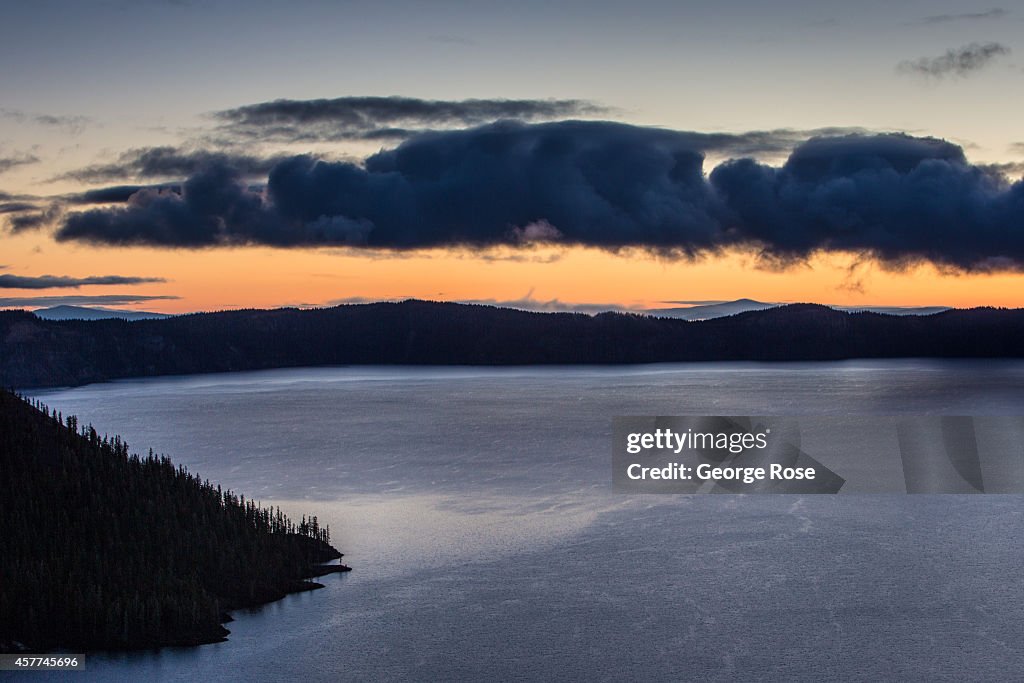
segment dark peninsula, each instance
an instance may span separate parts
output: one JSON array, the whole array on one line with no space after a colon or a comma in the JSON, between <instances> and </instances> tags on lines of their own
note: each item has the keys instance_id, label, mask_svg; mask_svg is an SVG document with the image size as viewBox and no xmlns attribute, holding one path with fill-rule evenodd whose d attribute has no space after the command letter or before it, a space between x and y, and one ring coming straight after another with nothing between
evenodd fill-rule
<instances>
[{"instance_id":1,"label":"dark peninsula","mask_svg":"<svg viewBox=\"0 0 1024 683\"><path fill-rule=\"evenodd\" d=\"M6 391L0 391L0 651L42 652L57 647L74 650L146 648L169 645L193 645L225 640L227 611L277 600L289 593L323 587L309 578L349 568L328 562L342 557L330 544L329 530L320 526L315 517L294 523L278 509L265 508L201 479L164 457L134 455L120 438L101 437L91 426L80 427L75 417L64 417Z\"/></svg>"}]
</instances>

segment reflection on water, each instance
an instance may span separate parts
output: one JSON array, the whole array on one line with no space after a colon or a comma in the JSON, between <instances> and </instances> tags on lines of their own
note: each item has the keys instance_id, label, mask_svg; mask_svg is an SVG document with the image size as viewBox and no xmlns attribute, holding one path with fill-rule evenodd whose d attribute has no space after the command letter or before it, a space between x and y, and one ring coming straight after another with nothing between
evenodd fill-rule
<instances>
[{"instance_id":1,"label":"reflection on water","mask_svg":"<svg viewBox=\"0 0 1024 683\"><path fill-rule=\"evenodd\" d=\"M211 479L297 514L316 513L356 571L324 578L327 588L235 615L228 643L153 653L95 656L73 680L305 680L495 678L760 678L821 680L841 673L853 678L998 679L1024 666L1024 588L1014 579L1021 565L1021 499L1011 496L692 497L615 495L610 492L610 417L631 414L795 414L874 413L1017 414L1024 405L1024 362L877 361L812 364L714 364L597 368L361 368L305 369L130 381L33 394L141 448L153 447Z\"/></svg>"}]
</instances>

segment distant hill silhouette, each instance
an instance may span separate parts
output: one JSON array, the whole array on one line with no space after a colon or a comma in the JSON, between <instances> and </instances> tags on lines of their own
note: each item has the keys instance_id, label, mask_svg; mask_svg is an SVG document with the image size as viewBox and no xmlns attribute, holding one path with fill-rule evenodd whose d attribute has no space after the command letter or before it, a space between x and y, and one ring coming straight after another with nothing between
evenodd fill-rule
<instances>
[{"instance_id":1,"label":"distant hill silhouette","mask_svg":"<svg viewBox=\"0 0 1024 683\"><path fill-rule=\"evenodd\" d=\"M718 303L644 310L643 313L661 317L669 317L687 320L704 320L732 315L745 312L763 310L779 306L780 304L762 302L746 298Z\"/></svg>"},{"instance_id":2,"label":"distant hill silhouette","mask_svg":"<svg viewBox=\"0 0 1024 683\"><path fill-rule=\"evenodd\" d=\"M128 320L157 319L170 317L166 314L142 311L121 310L99 307L88 307L69 305L61 305L32 311L37 317L50 320L91 320L117 318Z\"/></svg>"},{"instance_id":3,"label":"distant hill silhouette","mask_svg":"<svg viewBox=\"0 0 1024 683\"><path fill-rule=\"evenodd\" d=\"M757 311L780 306L784 304L762 302L746 298L736 300L716 303L645 310L644 313L661 317L669 317L687 320L706 320L751 311ZM949 310L949 307L941 306L909 307L895 306L847 306L829 305L828 307L838 311L855 312L872 312L893 315L928 315Z\"/></svg>"},{"instance_id":4,"label":"distant hill silhouette","mask_svg":"<svg viewBox=\"0 0 1024 683\"><path fill-rule=\"evenodd\" d=\"M352 305L321 309L247 310L186 315L157 320L45 321L25 311L0 312L0 384L16 387L73 385L129 377L348 364L460 364L476 365L614 363L733 360L823 360L895 357L1024 357L1024 311L986 308L947 311L928 316L895 316L867 312L849 313L814 304L789 305L697 322L622 313L586 314L529 312L488 306L414 301Z\"/></svg>"}]
</instances>

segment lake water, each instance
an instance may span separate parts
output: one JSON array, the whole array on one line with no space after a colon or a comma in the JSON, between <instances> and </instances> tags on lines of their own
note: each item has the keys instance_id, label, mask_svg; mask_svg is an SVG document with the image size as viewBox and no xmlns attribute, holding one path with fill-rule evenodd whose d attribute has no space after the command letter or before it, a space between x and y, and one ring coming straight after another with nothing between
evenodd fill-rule
<instances>
[{"instance_id":1,"label":"lake water","mask_svg":"<svg viewBox=\"0 0 1024 683\"><path fill-rule=\"evenodd\" d=\"M1024 672L1024 499L1018 496L634 496L611 493L610 438L612 416L644 414L1020 414L1024 405L1024 362L860 361L799 364L714 364L508 369L368 367L304 369L137 380L34 393L51 406L127 439L134 449L163 452L209 479L298 515L316 513L355 571L323 578L326 589L292 596L257 610L236 612L227 643L124 655L90 655L86 672L66 675L73 681L178 680L282 681L507 679L586 680L824 680L828 679L1007 680Z\"/></svg>"}]
</instances>

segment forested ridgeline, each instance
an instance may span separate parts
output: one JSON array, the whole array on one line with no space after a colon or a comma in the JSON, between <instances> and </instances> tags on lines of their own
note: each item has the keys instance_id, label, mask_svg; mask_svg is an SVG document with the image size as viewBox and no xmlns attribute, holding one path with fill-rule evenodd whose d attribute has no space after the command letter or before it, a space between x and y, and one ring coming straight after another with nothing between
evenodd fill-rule
<instances>
[{"instance_id":1,"label":"forested ridgeline","mask_svg":"<svg viewBox=\"0 0 1024 683\"><path fill-rule=\"evenodd\" d=\"M895 357L1024 357L1024 311L986 308L947 311L928 316L895 316L868 312L850 313L808 304L790 305L697 322L621 313L586 314L529 312L497 307L411 300L308 310L281 309L192 314L157 320L44 321L25 311L0 312L0 385L27 387L73 385L129 377L350 364L458 364L479 365L613 363L733 360L824 360Z\"/></svg>"},{"instance_id":2,"label":"forested ridgeline","mask_svg":"<svg viewBox=\"0 0 1024 683\"><path fill-rule=\"evenodd\" d=\"M200 644L225 639L226 610L265 603L296 591L319 587L307 578L343 568L326 569L319 564L342 556L329 545L329 530L320 526L315 517L295 524L278 509L265 508L210 483L173 464L165 457L133 455L121 439L102 437L93 430L0 389L0 652L27 648L34 653L59 646L75 650Z\"/></svg>"}]
</instances>

